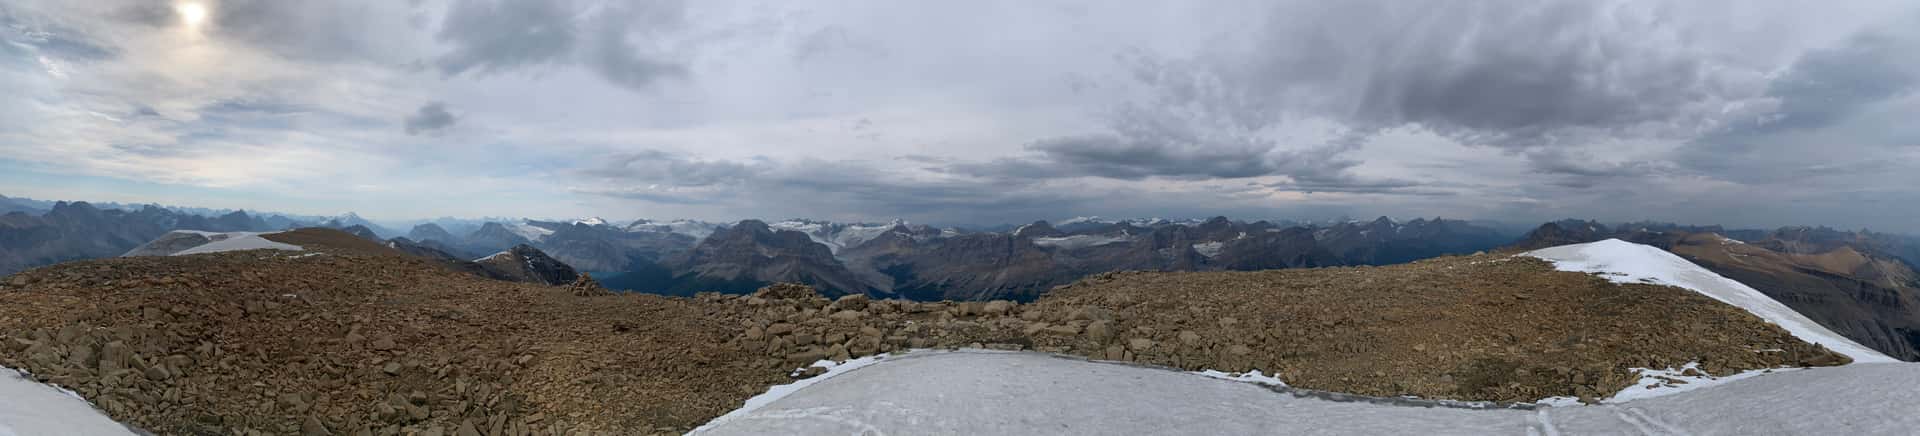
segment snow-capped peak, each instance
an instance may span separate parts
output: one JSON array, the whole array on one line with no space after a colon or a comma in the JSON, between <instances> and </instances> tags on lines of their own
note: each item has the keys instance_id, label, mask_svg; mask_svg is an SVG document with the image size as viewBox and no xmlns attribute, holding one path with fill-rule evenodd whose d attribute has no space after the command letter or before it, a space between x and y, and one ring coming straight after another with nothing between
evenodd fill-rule
<instances>
[{"instance_id":1,"label":"snow-capped peak","mask_svg":"<svg viewBox=\"0 0 1920 436\"><path fill-rule=\"evenodd\" d=\"M598 217L588 217L590 218L581 219L571 222L578 225L598 226L607 224L607 221Z\"/></svg>"}]
</instances>

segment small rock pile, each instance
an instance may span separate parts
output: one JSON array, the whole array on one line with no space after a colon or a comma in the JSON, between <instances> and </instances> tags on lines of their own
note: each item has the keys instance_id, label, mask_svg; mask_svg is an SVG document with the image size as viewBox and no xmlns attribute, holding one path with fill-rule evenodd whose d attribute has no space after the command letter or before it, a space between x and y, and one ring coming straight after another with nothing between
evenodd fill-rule
<instances>
[{"instance_id":1,"label":"small rock pile","mask_svg":"<svg viewBox=\"0 0 1920 436\"><path fill-rule=\"evenodd\" d=\"M579 296L609 296L615 294L604 287L587 273L583 272L573 282L567 285L567 289L574 295Z\"/></svg>"}]
</instances>

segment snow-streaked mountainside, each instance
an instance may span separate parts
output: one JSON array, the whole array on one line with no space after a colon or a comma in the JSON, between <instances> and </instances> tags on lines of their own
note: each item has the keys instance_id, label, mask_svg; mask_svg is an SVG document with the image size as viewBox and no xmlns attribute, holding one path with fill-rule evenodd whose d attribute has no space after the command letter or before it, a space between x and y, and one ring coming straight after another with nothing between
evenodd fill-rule
<instances>
[{"instance_id":1,"label":"snow-streaked mountainside","mask_svg":"<svg viewBox=\"0 0 1920 436\"><path fill-rule=\"evenodd\" d=\"M1522 254L1551 261L1561 270L1594 273L1618 283L1651 283L1685 288L1748 311L1786 330L1796 337L1851 357L1856 362L1897 362L1893 358L1864 346L1830 330L1745 284L1724 277L1659 248L1612 239L1602 241L1554 247L1527 252Z\"/></svg>"},{"instance_id":2,"label":"snow-streaked mountainside","mask_svg":"<svg viewBox=\"0 0 1920 436\"><path fill-rule=\"evenodd\" d=\"M1130 242L1134 240L1134 236L1121 234L1111 235L1097 234L1093 235L1075 235L1055 237L1041 237L1033 238L1033 243L1042 246L1071 250L1104 245Z\"/></svg>"},{"instance_id":3,"label":"snow-streaked mountainside","mask_svg":"<svg viewBox=\"0 0 1920 436\"><path fill-rule=\"evenodd\" d=\"M778 230L790 230L803 233L816 242L827 246L831 252L838 253L844 249L855 246L880 236L900 226L910 226L906 221L897 220L887 223L837 223L828 221L799 219L793 219L768 224L769 227Z\"/></svg>"},{"instance_id":4,"label":"snow-streaked mountainside","mask_svg":"<svg viewBox=\"0 0 1920 436\"><path fill-rule=\"evenodd\" d=\"M68 435L77 436L111 436L134 435L127 427L110 419L73 392L27 379L20 372L0 366L0 436Z\"/></svg>"},{"instance_id":5,"label":"snow-streaked mountainside","mask_svg":"<svg viewBox=\"0 0 1920 436\"><path fill-rule=\"evenodd\" d=\"M510 231L529 241L539 242L547 236L554 234L554 230L536 225L532 220L522 220L521 221L512 223L502 223Z\"/></svg>"},{"instance_id":6,"label":"snow-streaked mountainside","mask_svg":"<svg viewBox=\"0 0 1920 436\"><path fill-rule=\"evenodd\" d=\"M700 240L710 235L717 229L726 226L723 224L692 220L657 221L646 219L639 219L628 225L623 230L629 232L647 232L683 234Z\"/></svg>"}]
</instances>

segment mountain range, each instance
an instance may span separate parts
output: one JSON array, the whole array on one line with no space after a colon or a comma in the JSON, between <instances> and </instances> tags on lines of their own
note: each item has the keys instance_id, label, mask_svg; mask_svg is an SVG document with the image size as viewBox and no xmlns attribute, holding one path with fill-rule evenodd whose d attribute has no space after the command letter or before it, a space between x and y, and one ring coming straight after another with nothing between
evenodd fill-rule
<instances>
[{"instance_id":1,"label":"mountain range","mask_svg":"<svg viewBox=\"0 0 1920 436\"><path fill-rule=\"evenodd\" d=\"M677 295L703 291L744 293L778 281L811 284L829 293L962 300L1004 299L1029 300L1050 289L1090 274L1124 270L1183 271L1235 270L1400 263L1444 254L1465 254L1509 244L1514 237L1458 220L1433 219L1353 221L1327 225L1284 225L1263 221L1247 222L1218 218L1182 222L1133 220L1113 222L1077 221L1066 231L1041 221L1002 231L971 231L905 223L840 223L820 220L744 221L728 225L690 221L660 222L642 220L621 227L601 220L490 222L464 237L441 241L454 235L427 223L410 230L417 242L445 244L473 257L519 244L529 244L582 271L593 271L611 288Z\"/></svg>"}]
</instances>

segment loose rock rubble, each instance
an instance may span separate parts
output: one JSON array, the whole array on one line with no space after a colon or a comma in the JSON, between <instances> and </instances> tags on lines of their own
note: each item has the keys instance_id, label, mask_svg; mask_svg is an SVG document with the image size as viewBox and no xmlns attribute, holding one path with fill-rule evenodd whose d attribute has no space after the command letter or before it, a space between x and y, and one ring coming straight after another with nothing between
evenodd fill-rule
<instances>
[{"instance_id":1,"label":"loose rock rubble","mask_svg":"<svg viewBox=\"0 0 1920 436\"><path fill-rule=\"evenodd\" d=\"M578 296L607 296L614 295L613 292L605 288L589 274L582 272L576 280L567 286L567 287L572 294Z\"/></svg>"},{"instance_id":2,"label":"loose rock rubble","mask_svg":"<svg viewBox=\"0 0 1920 436\"><path fill-rule=\"evenodd\" d=\"M858 295L827 299L805 285L775 284L748 296L705 293L690 299L607 293L587 276L564 288L501 282L455 273L419 259L319 250L298 254L257 251L181 257L112 259L56 265L9 277L0 308L0 362L79 392L116 419L162 434L451 434L470 435L679 433L720 415L772 385L819 373L804 368L819 360L843 360L906 349L967 347L1050 352L1189 369L1262 370L1298 387L1383 396L1519 401L1566 395L1594 398L1630 385L1635 367L1677 367L1697 360L1702 370L1719 375L1747 369L1844 363L1845 358L1796 339L1745 312L1678 288L1614 284L1584 274L1557 272L1538 260L1487 256L1445 258L1392 267L1213 273L1111 273L1057 289L1037 302L915 302Z\"/></svg>"}]
</instances>

